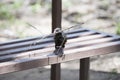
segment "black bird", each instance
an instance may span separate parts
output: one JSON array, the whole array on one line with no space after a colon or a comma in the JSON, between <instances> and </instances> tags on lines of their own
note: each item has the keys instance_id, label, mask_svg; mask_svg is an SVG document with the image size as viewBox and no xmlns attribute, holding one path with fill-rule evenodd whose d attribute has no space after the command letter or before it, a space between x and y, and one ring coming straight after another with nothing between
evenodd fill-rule
<instances>
[{"instance_id":1,"label":"black bird","mask_svg":"<svg viewBox=\"0 0 120 80\"><path fill-rule=\"evenodd\" d=\"M54 50L55 55L59 55L57 56L62 57L64 53L64 50L63 52L65 45L65 44L67 41L67 40L66 36L60 28L56 28L54 31L54 35L55 47L55 52Z\"/></svg>"}]
</instances>

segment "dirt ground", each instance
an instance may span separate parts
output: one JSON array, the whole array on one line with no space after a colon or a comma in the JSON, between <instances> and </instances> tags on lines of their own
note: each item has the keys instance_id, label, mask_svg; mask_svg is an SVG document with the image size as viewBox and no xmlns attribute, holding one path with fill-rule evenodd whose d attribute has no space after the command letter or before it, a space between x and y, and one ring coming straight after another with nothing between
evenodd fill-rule
<instances>
[{"instance_id":1,"label":"dirt ground","mask_svg":"<svg viewBox=\"0 0 120 80\"><path fill-rule=\"evenodd\" d=\"M120 18L120 1L118 0L83 0L77 1L79 0L75 0L72 2L68 4L70 5L69 7L65 5L63 7L63 13L62 24L63 28L67 28L76 24L84 22L85 23L81 26L84 27L85 27L98 30L103 32L114 33L115 35L116 31L116 27L115 22L119 22ZM42 8L36 13L31 13L31 10L28 5L29 1L26 5L22 6L22 8L18 10L20 17L20 18L15 20L20 20L22 24L19 24L19 25L15 23L16 24L11 25L11 28L3 29L0 30L2 34L11 34L8 36L14 36L20 38L21 36L17 34L16 29L20 32L25 32L23 33L22 33L22 37L36 36L44 34L48 34L51 33L51 17L50 8L45 8L47 7ZM90 80L120 80L120 53L110 53L112 54L98 56L92 57L90 63ZM12 73L8 74L0 75L0 80L50 80L50 66L45 66L47 67L33 69L17 72ZM62 65L62 67L61 80L78 80L79 78L79 60L74 60L76 61L72 61L60 64ZM39 29L41 33L35 30L30 27L26 26L27 25L22 23L24 23L28 22L37 27ZM0 41L2 42L13 39L14 38L7 38L2 36L1 38L0 36ZM74 5L71 5L71 3L74 3ZM50 0L45 0L48 1ZM20 13L23 12L25 13ZM68 0L64 0L66 1ZM6 31L7 29L7 33Z\"/></svg>"}]
</instances>

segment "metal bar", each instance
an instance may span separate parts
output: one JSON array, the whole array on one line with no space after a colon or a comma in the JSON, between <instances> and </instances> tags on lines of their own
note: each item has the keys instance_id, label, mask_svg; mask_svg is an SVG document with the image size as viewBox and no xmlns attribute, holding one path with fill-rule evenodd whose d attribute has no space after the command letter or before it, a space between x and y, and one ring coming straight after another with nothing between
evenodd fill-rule
<instances>
[{"instance_id":1,"label":"metal bar","mask_svg":"<svg viewBox=\"0 0 120 80\"><path fill-rule=\"evenodd\" d=\"M106 36L105 35L94 35L92 36L80 37L68 40L67 44L65 45L68 46L74 47L75 44L79 45L77 46L82 46L82 47L90 45L97 43L97 44L104 43L110 41L119 40L120 38L114 38L110 37L102 38ZM47 43L39 45L28 47L22 47L14 49L7 50L1 51L0 56L6 55L10 55L15 54L19 53L20 54L18 55L23 54L18 52L25 52L38 49L45 50L50 48L51 46L51 51L53 46L54 46L54 43L52 42L49 43ZM49 47L45 47L48 45L49 45Z\"/></svg>"},{"instance_id":2,"label":"metal bar","mask_svg":"<svg viewBox=\"0 0 120 80\"><path fill-rule=\"evenodd\" d=\"M2 51L3 50L14 49L19 48L23 47L21 48L25 47L26 48L27 47L39 45L46 44L52 42L54 42L53 37L54 36L47 38L46 38L42 40L36 40L25 42L23 42L15 44L6 45L0 46L0 50ZM78 32L80 33L69 34L68 33L67 38L70 39L74 37L85 36L94 34L94 32ZM35 44L34 45L34 43L35 43Z\"/></svg>"},{"instance_id":3,"label":"metal bar","mask_svg":"<svg viewBox=\"0 0 120 80\"><path fill-rule=\"evenodd\" d=\"M26 47L30 47L30 45L33 46L40 45L46 43L53 42L53 39L52 38L53 36L50 37L45 38L47 39L39 40L40 39L34 40L30 40L26 42L27 41L21 42L19 42L14 44L10 44L8 45L4 44L1 46L0 44L0 48L1 52L3 50L13 49L23 47L21 48ZM81 32L79 32L75 30L74 32L74 30L70 32L69 31L67 36L68 36L68 39L71 38L72 36L72 34L75 35L77 35L78 32L78 37L80 33L80 36L85 33L85 36L91 34L95 33L95 31L85 31L84 33L84 31L80 29L79 31ZM101 34L109 36L109 34L98 33ZM116 36L114 37L118 37L120 36ZM71 36L71 37L69 37L70 34ZM33 44L36 43L35 45ZM97 33L97 32L96 31L96 33ZM77 34L75 34L75 33L76 33ZM94 36L94 35L93 34L93 36ZM74 37L75 37L76 36L74 36ZM112 37L112 36L111 35L111 37ZM87 37L86 36L86 38L87 38ZM24 39L23 38L23 40L24 40ZM71 32L72 32L72 33L71 33Z\"/></svg>"},{"instance_id":4,"label":"metal bar","mask_svg":"<svg viewBox=\"0 0 120 80\"><path fill-rule=\"evenodd\" d=\"M0 46L7 45L14 44L22 42L28 42L26 41L36 40L42 38L40 36L36 37L26 38L28 39L24 38L26 39L19 39L6 42L0 43Z\"/></svg>"},{"instance_id":5,"label":"metal bar","mask_svg":"<svg viewBox=\"0 0 120 80\"><path fill-rule=\"evenodd\" d=\"M60 80L61 76L61 64L59 63L55 64L52 64L51 67L51 80Z\"/></svg>"},{"instance_id":6,"label":"metal bar","mask_svg":"<svg viewBox=\"0 0 120 80\"><path fill-rule=\"evenodd\" d=\"M80 63L79 61L80 65L80 69L79 76L79 80L89 80L89 71L90 61L90 57L86 58L80 59Z\"/></svg>"},{"instance_id":7,"label":"metal bar","mask_svg":"<svg viewBox=\"0 0 120 80\"><path fill-rule=\"evenodd\" d=\"M80 76L79 80L89 80L89 70L90 62L90 58L89 57L87 58L80 59L80 70L79 75L80 73L79 78Z\"/></svg>"},{"instance_id":8,"label":"metal bar","mask_svg":"<svg viewBox=\"0 0 120 80\"><path fill-rule=\"evenodd\" d=\"M25 43L24 42L26 43L27 42L39 40L43 37L39 36L38 37L34 37L22 39L19 39L6 42L0 43L0 46L5 46L13 44ZM81 29L72 30L68 32L66 32L64 33L69 34L81 32L87 32L89 31L82 28L79 28ZM52 34L46 37L47 38L52 37L54 35ZM93 32L93 31L92 30L92 32Z\"/></svg>"},{"instance_id":9,"label":"metal bar","mask_svg":"<svg viewBox=\"0 0 120 80\"><path fill-rule=\"evenodd\" d=\"M41 37L39 36L37 37L26 38L24 39L19 39L6 42L0 43L0 47L1 46L7 45L14 44L22 43L32 41L36 40L34 41L41 39ZM93 30L85 28L82 28L74 30L67 32L64 33L70 34L81 31L88 31L100 33L114 37L120 37L120 36L112 34L110 34L106 33ZM53 36L52 33L51 35L46 38Z\"/></svg>"},{"instance_id":10,"label":"metal bar","mask_svg":"<svg viewBox=\"0 0 120 80\"><path fill-rule=\"evenodd\" d=\"M35 45L30 46L30 45L25 46L24 44L25 44L24 42L23 46L22 43L18 44L18 46L15 45L16 46L15 49L13 45L13 47L12 49L12 45L4 46L5 47L1 46L0 49L1 51L0 56L4 55L15 54L19 53L24 52L35 50L47 48L48 44L50 48L51 45L51 48L54 44L53 41L53 37L52 37L50 38L47 39L47 38L41 41L39 41L41 42ZM92 35L92 33L93 32L83 32L85 33L81 33L71 34L67 35L68 40L69 39L76 38L80 38L81 36L81 40L78 41L88 40L86 39L96 38L104 37L107 35ZM89 36L87 35L91 35L91 36ZM86 37L87 36L88 36L88 38ZM20 44L21 46L19 46Z\"/></svg>"},{"instance_id":11,"label":"metal bar","mask_svg":"<svg viewBox=\"0 0 120 80\"><path fill-rule=\"evenodd\" d=\"M62 0L52 0L52 33L56 27L60 27L61 29L61 25L62 11Z\"/></svg>"},{"instance_id":12,"label":"metal bar","mask_svg":"<svg viewBox=\"0 0 120 80\"><path fill-rule=\"evenodd\" d=\"M52 33L56 27L57 27L61 28L61 24L62 12L62 0L52 0ZM51 65L51 80L61 80L61 64L59 63L57 64L55 64Z\"/></svg>"}]
</instances>

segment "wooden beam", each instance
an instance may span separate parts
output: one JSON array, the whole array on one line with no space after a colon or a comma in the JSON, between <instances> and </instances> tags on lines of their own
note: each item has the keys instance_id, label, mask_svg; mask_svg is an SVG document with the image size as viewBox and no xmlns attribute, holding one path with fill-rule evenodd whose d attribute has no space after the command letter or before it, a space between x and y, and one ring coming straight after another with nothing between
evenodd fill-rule
<instances>
[{"instance_id":1,"label":"wooden beam","mask_svg":"<svg viewBox=\"0 0 120 80\"><path fill-rule=\"evenodd\" d=\"M40 67L53 64L64 62L72 60L81 59L89 57L98 55L111 53L120 51L120 41L116 41L114 42L109 42L101 44L99 44L96 46L94 45L82 48L83 47L79 47L75 49L66 50L65 52L65 56L64 58L60 58L53 54L52 53L41 56L32 57L19 59L14 61L15 60L11 61L0 63L0 74L2 74L18 71L25 70L33 68Z\"/></svg>"},{"instance_id":2,"label":"wooden beam","mask_svg":"<svg viewBox=\"0 0 120 80\"><path fill-rule=\"evenodd\" d=\"M0 74L3 74L13 72L25 70L33 68L40 67L48 65L48 57L44 56L40 56L42 57L27 58L19 60L6 62L2 63L0 63Z\"/></svg>"}]
</instances>

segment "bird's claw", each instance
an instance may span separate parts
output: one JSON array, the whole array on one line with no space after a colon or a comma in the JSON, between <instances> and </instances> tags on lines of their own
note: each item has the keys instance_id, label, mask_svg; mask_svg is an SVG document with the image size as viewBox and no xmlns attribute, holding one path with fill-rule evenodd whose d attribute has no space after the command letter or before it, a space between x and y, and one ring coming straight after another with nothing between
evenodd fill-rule
<instances>
[{"instance_id":1,"label":"bird's claw","mask_svg":"<svg viewBox=\"0 0 120 80\"><path fill-rule=\"evenodd\" d=\"M64 58L65 56L63 50L63 48L61 47L57 48L59 49L55 49L54 53L56 56L57 54L59 58L60 57Z\"/></svg>"}]
</instances>

